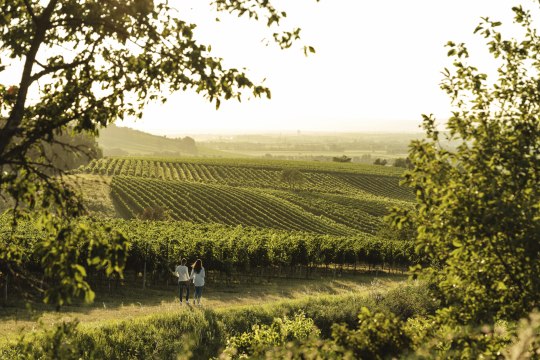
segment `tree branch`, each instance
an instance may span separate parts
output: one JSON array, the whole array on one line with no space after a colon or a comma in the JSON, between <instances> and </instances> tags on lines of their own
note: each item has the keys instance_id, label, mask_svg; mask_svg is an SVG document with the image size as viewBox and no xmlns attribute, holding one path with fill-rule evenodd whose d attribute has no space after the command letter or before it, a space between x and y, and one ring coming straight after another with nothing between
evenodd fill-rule
<instances>
[{"instance_id":1,"label":"tree branch","mask_svg":"<svg viewBox=\"0 0 540 360\"><path fill-rule=\"evenodd\" d=\"M33 21L35 25L37 25L38 19L29 1L30 0L24 0L24 2L25 6Z\"/></svg>"},{"instance_id":2,"label":"tree branch","mask_svg":"<svg viewBox=\"0 0 540 360\"><path fill-rule=\"evenodd\" d=\"M83 60L77 61L75 61L71 63L66 63L61 65L51 66L42 65L38 63L41 66L45 69L41 71L32 75L30 79L30 83L31 83L48 74L50 74L60 70L65 70L74 68L80 65L82 65L86 64L90 61L91 57L88 58Z\"/></svg>"},{"instance_id":3,"label":"tree branch","mask_svg":"<svg viewBox=\"0 0 540 360\"><path fill-rule=\"evenodd\" d=\"M0 131L0 156L2 156L9 143L11 142L21 123L24 115L25 105L29 88L31 84L31 75L34 62L39 48L45 39L46 33L50 26L50 19L58 0L51 0L40 16L36 18L36 30L27 55L24 66L16 101L4 127Z\"/></svg>"}]
</instances>

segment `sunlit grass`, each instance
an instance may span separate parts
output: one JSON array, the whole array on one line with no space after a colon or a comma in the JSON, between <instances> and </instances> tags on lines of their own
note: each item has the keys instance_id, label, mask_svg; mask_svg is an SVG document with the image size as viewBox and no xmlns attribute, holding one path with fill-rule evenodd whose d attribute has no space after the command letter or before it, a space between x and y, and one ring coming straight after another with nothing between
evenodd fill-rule
<instances>
[{"instance_id":1,"label":"sunlit grass","mask_svg":"<svg viewBox=\"0 0 540 360\"><path fill-rule=\"evenodd\" d=\"M99 291L94 304L77 304L65 306L59 313L43 304L34 304L29 312L21 303L0 309L0 342L14 339L17 335L38 332L62 321L79 320L83 327L93 327L112 322L130 320L158 314L166 315L187 311L192 311L193 307L179 304L176 286L144 289L131 287L122 287L110 293ZM215 309L226 309L251 305L271 304L282 301L297 300L327 296L354 294L361 295L377 289L385 290L397 286L407 276L382 274L379 278L372 275L360 275L306 280L296 279L281 279L261 280L257 283L209 284L205 287L203 295L203 307Z\"/></svg>"}]
</instances>

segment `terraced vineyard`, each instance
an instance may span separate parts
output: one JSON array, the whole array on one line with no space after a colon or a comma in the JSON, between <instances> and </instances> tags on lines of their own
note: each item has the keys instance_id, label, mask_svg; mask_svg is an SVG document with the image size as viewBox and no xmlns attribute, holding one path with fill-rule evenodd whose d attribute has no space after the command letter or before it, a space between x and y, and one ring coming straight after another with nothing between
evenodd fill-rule
<instances>
[{"instance_id":1,"label":"terraced vineyard","mask_svg":"<svg viewBox=\"0 0 540 360\"><path fill-rule=\"evenodd\" d=\"M204 184L181 181L161 180L141 177L114 176L111 185L112 198L118 205L120 212L127 218L134 218L146 208L163 207L170 211L171 217L175 220L180 220L201 223L207 222L289 230L306 231L323 234L344 235L352 232L352 229L334 221L329 218L316 216L296 205L281 198L253 190L214 184Z\"/></svg>"},{"instance_id":2,"label":"terraced vineyard","mask_svg":"<svg viewBox=\"0 0 540 360\"><path fill-rule=\"evenodd\" d=\"M402 170L380 166L329 163L278 161L252 161L224 159L185 160L177 161L150 159L108 158L93 161L87 166L80 170L84 173L112 176L116 175L196 182L224 184L234 186L282 189L288 189L288 185L280 180L283 169L290 168L298 169L304 176L305 182L297 187L300 189L328 193L354 195L372 195L403 200L412 200L412 194L409 189L399 186L399 176Z\"/></svg>"}]
</instances>

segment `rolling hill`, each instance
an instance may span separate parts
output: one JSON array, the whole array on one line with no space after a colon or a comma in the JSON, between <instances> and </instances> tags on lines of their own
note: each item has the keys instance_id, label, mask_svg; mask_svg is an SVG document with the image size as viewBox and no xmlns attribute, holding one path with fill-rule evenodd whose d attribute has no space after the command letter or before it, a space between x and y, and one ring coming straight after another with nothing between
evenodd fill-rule
<instances>
[{"instance_id":1,"label":"rolling hill","mask_svg":"<svg viewBox=\"0 0 540 360\"><path fill-rule=\"evenodd\" d=\"M86 176L100 176L110 180L103 183L108 187L117 216L125 218L139 218L147 209L161 209L169 219L199 223L218 223L233 226L240 225L294 231L304 231L321 234L342 235L360 233L375 235L385 226L382 218L392 206L407 206L412 198L412 191L399 185L399 169L368 165L265 160L209 159L191 158L187 159L145 158L104 158L92 162L78 171ZM281 178L284 169L296 169L304 180L293 188Z\"/></svg>"}]
</instances>

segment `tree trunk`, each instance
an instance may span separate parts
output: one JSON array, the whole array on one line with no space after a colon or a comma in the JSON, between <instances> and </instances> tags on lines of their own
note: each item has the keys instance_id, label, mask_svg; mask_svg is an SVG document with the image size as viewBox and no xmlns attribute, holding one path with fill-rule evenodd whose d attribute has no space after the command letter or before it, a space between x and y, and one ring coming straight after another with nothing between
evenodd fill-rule
<instances>
[{"instance_id":1,"label":"tree trunk","mask_svg":"<svg viewBox=\"0 0 540 360\"><path fill-rule=\"evenodd\" d=\"M145 257L143 272L143 290L146 289L146 282L147 268L147 264L146 259Z\"/></svg>"},{"instance_id":2,"label":"tree trunk","mask_svg":"<svg viewBox=\"0 0 540 360\"><path fill-rule=\"evenodd\" d=\"M7 304L8 298L8 281L9 277L6 273L6 276L4 288L4 303Z\"/></svg>"}]
</instances>

